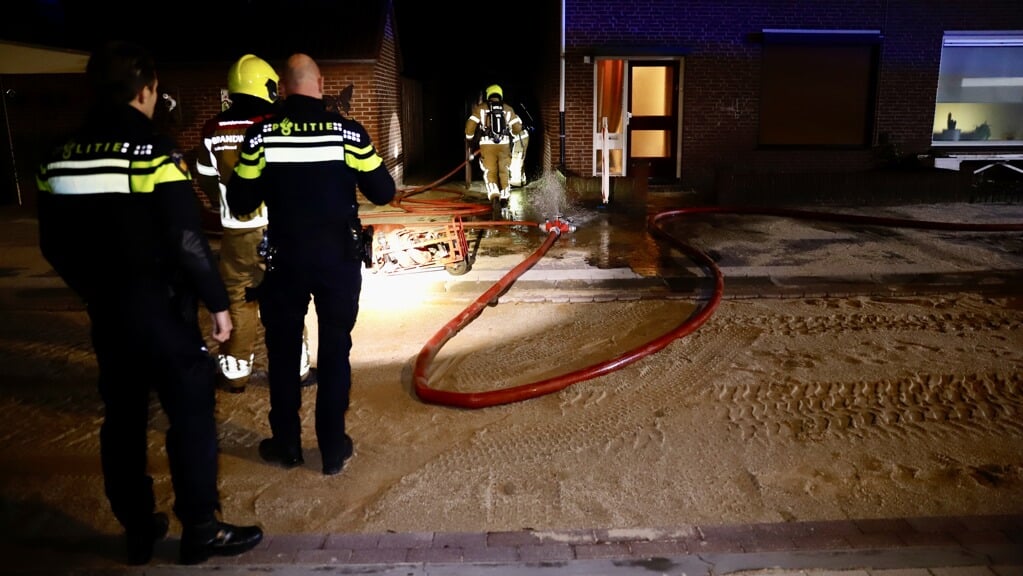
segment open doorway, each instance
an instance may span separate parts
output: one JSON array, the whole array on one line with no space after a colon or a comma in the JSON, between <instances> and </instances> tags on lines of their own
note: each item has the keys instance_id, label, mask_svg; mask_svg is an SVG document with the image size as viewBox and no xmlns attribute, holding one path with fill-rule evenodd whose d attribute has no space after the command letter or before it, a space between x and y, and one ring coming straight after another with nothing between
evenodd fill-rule
<instances>
[{"instance_id":1,"label":"open doorway","mask_svg":"<svg viewBox=\"0 0 1023 576\"><path fill-rule=\"evenodd\" d=\"M606 164L609 176L626 176L630 167L641 161L649 167L649 178L653 181L674 182L680 178L681 128L681 111L682 59L660 60L631 60L602 57L595 62L594 175L602 175Z\"/></svg>"}]
</instances>

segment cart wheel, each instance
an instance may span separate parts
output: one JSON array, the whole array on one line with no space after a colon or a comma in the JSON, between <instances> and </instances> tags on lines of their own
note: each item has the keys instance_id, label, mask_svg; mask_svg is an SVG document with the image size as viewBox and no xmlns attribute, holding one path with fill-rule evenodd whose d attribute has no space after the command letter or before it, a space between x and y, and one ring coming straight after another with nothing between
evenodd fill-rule
<instances>
[{"instance_id":1,"label":"cart wheel","mask_svg":"<svg viewBox=\"0 0 1023 576\"><path fill-rule=\"evenodd\" d=\"M456 276L460 276L465 274L471 270L471 263L466 259L458 262L446 265L445 268L450 275Z\"/></svg>"}]
</instances>

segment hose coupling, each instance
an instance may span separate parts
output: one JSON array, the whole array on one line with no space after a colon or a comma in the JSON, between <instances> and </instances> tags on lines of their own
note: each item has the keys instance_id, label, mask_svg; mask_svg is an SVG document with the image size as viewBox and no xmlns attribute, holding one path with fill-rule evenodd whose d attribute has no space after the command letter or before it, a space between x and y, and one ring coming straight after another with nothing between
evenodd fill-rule
<instances>
[{"instance_id":1,"label":"hose coupling","mask_svg":"<svg viewBox=\"0 0 1023 576\"><path fill-rule=\"evenodd\" d=\"M576 226L570 224L566 221L556 217L554 221L548 220L538 226L545 233L555 232L559 235L566 232L573 232L576 230Z\"/></svg>"}]
</instances>

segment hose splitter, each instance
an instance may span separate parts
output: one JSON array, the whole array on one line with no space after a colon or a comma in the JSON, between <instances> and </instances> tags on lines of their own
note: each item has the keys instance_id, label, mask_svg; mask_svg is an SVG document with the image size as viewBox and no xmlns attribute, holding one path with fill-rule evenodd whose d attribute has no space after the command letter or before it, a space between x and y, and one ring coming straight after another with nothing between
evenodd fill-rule
<instances>
[{"instance_id":1,"label":"hose splitter","mask_svg":"<svg viewBox=\"0 0 1023 576\"><path fill-rule=\"evenodd\" d=\"M543 223L539 224L539 228L546 233L554 232L559 236L563 233L576 231L576 226L570 224L559 216L556 216L553 222L551 220L547 220Z\"/></svg>"}]
</instances>

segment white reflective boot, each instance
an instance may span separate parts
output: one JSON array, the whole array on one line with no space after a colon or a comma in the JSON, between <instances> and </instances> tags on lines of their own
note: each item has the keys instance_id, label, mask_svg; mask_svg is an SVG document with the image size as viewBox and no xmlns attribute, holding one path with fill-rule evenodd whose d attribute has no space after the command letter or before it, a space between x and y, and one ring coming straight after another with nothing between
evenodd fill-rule
<instances>
[{"instance_id":1,"label":"white reflective boot","mask_svg":"<svg viewBox=\"0 0 1023 576\"><path fill-rule=\"evenodd\" d=\"M303 386L309 386L315 383L315 379L310 377L311 370L312 370L310 353L307 338L303 334L300 371L300 378Z\"/></svg>"},{"instance_id":2,"label":"white reflective boot","mask_svg":"<svg viewBox=\"0 0 1023 576\"><path fill-rule=\"evenodd\" d=\"M251 374L252 366L254 355L250 355L249 359L247 360L228 355L218 355L218 364L220 371L220 375L225 388L232 392L240 392L244 391L248 380Z\"/></svg>"},{"instance_id":3,"label":"white reflective boot","mask_svg":"<svg viewBox=\"0 0 1023 576\"><path fill-rule=\"evenodd\" d=\"M488 200L492 201L496 198L500 198L501 194L500 190L497 183L487 182L486 187Z\"/></svg>"},{"instance_id":4,"label":"white reflective boot","mask_svg":"<svg viewBox=\"0 0 1023 576\"><path fill-rule=\"evenodd\" d=\"M510 197L510 187L507 187L500 191L500 200L503 201L508 201Z\"/></svg>"},{"instance_id":5,"label":"white reflective boot","mask_svg":"<svg viewBox=\"0 0 1023 576\"><path fill-rule=\"evenodd\" d=\"M526 185L527 181L524 168L524 152L522 144L516 144L512 154L509 172L509 183L511 187L521 187Z\"/></svg>"}]
</instances>

